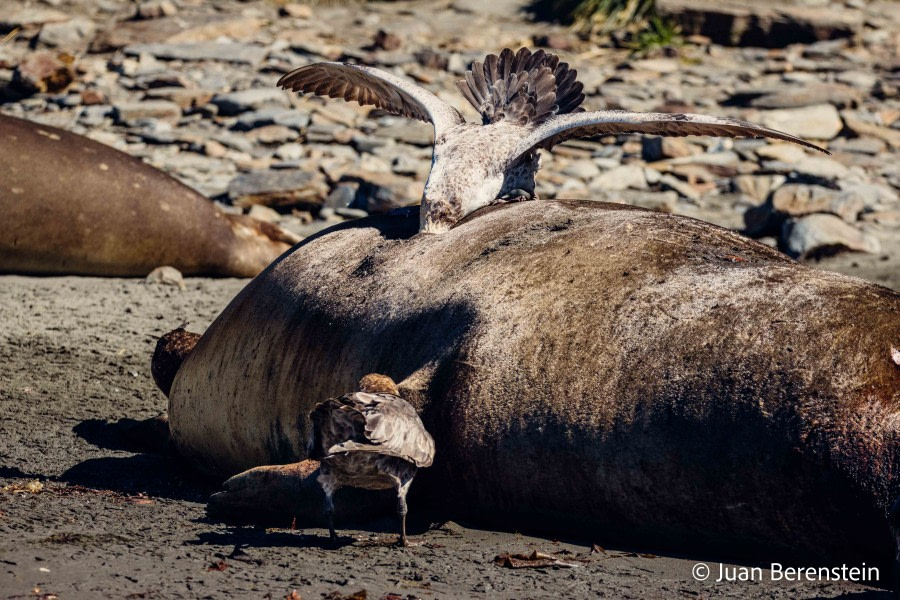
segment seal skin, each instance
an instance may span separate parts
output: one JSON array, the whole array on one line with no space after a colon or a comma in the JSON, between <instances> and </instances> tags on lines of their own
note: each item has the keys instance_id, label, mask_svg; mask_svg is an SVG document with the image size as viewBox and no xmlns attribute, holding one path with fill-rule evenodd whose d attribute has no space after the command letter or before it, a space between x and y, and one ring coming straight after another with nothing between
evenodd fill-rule
<instances>
[{"instance_id":1,"label":"seal skin","mask_svg":"<svg viewBox=\"0 0 900 600\"><path fill-rule=\"evenodd\" d=\"M118 150L64 130L0 114L0 174L0 272L35 274L69 274L119 276L144 276L157 266L170 265L187 274L252 277L301 238L276 226L246 216L225 214L206 198L162 172Z\"/></svg>"},{"instance_id":2,"label":"seal skin","mask_svg":"<svg viewBox=\"0 0 900 600\"><path fill-rule=\"evenodd\" d=\"M173 439L181 455L210 474L223 477L254 466L291 463L304 459L310 409L322 399L350 390L361 376L374 370L397 379L402 396L417 408L438 449L435 465L421 475L421 500L457 516L462 511L493 527L576 531L582 537L757 559L889 564L894 556L888 511L900 488L900 371L889 354L900 333L900 293L857 279L806 267L765 246L724 229L695 220L617 205L583 201L524 202L483 209L444 235L416 234L416 217L374 217L338 226L305 240L249 284L206 331L175 377L168 406Z\"/></svg>"}]
</instances>

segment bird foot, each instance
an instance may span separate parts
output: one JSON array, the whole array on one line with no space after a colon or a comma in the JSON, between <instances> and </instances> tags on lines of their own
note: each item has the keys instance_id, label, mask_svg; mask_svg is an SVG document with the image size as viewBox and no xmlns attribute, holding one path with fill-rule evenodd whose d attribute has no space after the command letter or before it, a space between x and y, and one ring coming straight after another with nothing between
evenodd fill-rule
<instances>
[{"instance_id":1,"label":"bird foot","mask_svg":"<svg viewBox=\"0 0 900 600\"><path fill-rule=\"evenodd\" d=\"M521 202L539 199L536 193L520 189L514 189L507 194L500 198L498 198L491 202L490 205L504 204L509 203Z\"/></svg>"}]
</instances>

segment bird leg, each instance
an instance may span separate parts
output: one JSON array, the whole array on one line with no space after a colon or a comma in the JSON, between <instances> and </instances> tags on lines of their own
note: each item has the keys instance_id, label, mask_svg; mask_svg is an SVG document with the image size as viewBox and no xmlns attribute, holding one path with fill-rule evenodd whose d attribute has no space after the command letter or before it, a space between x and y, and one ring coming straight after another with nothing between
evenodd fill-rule
<instances>
[{"instance_id":1,"label":"bird leg","mask_svg":"<svg viewBox=\"0 0 900 600\"><path fill-rule=\"evenodd\" d=\"M328 525L330 539L331 543L337 543L338 540L334 525L334 513L333 492L329 488L325 494L324 512Z\"/></svg>"},{"instance_id":2,"label":"bird leg","mask_svg":"<svg viewBox=\"0 0 900 600\"><path fill-rule=\"evenodd\" d=\"M407 504L406 498L412 479L401 482L398 488L398 514L400 517L400 536L398 542L398 546L406 547L409 545L406 532L406 526Z\"/></svg>"},{"instance_id":3,"label":"bird leg","mask_svg":"<svg viewBox=\"0 0 900 600\"><path fill-rule=\"evenodd\" d=\"M334 525L334 505L333 496L339 487L331 477L327 465L323 464L320 471L317 481L321 486L325 495L324 508L324 512L328 525L331 544L335 544L338 540Z\"/></svg>"}]
</instances>

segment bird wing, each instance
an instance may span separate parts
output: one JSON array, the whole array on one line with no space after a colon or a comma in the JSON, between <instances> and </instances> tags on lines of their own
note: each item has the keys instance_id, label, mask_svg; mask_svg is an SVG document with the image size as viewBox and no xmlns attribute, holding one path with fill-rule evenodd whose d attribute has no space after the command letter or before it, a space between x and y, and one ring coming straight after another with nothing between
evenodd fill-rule
<instances>
[{"instance_id":1,"label":"bird wing","mask_svg":"<svg viewBox=\"0 0 900 600\"><path fill-rule=\"evenodd\" d=\"M450 127L466 122L458 111L427 90L409 81L376 68L335 62L319 62L298 68L278 79L277 86L297 92L308 93L357 102L361 105L371 105L397 115L432 123L437 137Z\"/></svg>"},{"instance_id":2,"label":"bird wing","mask_svg":"<svg viewBox=\"0 0 900 600\"><path fill-rule=\"evenodd\" d=\"M566 140L605 134L642 133L664 136L682 136L695 135L733 137L773 138L791 142L829 154L827 150L792 135L736 119L694 114L668 113L644 113L613 110L558 115L553 117L531 130L517 145L511 158L515 158L539 148L549 149Z\"/></svg>"},{"instance_id":3,"label":"bird wing","mask_svg":"<svg viewBox=\"0 0 900 600\"><path fill-rule=\"evenodd\" d=\"M309 435L308 444L308 454L310 459L321 460L329 453L329 449L334 445L349 440L364 439L365 418L359 410L346 410L355 406L352 400L352 393L338 398L331 398L316 405L309 415L312 424Z\"/></svg>"},{"instance_id":4,"label":"bird wing","mask_svg":"<svg viewBox=\"0 0 900 600\"><path fill-rule=\"evenodd\" d=\"M414 464L418 467L426 467L431 465L434 457L435 449L433 438L426 430L421 420L413 407L400 397L390 394L375 394L359 392L344 397L352 397L353 409L364 417L364 439L347 439L328 448L328 454L344 452L370 452L398 457Z\"/></svg>"}]
</instances>

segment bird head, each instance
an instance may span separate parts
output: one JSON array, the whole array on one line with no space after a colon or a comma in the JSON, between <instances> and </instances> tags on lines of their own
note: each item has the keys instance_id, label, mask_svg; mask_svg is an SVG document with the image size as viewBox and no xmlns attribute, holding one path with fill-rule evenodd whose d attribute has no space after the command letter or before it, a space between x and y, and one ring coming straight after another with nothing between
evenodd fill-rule
<instances>
[{"instance_id":1,"label":"bird head","mask_svg":"<svg viewBox=\"0 0 900 600\"><path fill-rule=\"evenodd\" d=\"M420 232L433 233L443 233L472 212L493 202L499 195L504 179L502 173L487 172L484 165L472 165L467 169L456 166L449 170L439 163L435 163L426 183L422 200L422 208L420 214Z\"/></svg>"},{"instance_id":2,"label":"bird head","mask_svg":"<svg viewBox=\"0 0 900 600\"><path fill-rule=\"evenodd\" d=\"M399 390L396 384L390 377L376 373L371 373L364 376L360 381L358 385L359 391L367 393L383 393L399 395Z\"/></svg>"}]
</instances>

